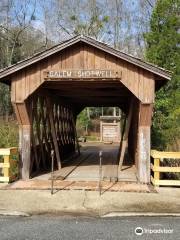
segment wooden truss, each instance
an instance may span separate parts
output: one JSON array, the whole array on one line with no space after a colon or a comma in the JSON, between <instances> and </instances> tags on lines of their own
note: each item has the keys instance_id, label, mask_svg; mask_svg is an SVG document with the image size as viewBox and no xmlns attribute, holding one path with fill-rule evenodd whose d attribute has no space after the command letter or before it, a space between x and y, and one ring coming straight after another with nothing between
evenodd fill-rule
<instances>
[{"instance_id":1,"label":"wooden truss","mask_svg":"<svg viewBox=\"0 0 180 240\"><path fill-rule=\"evenodd\" d=\"M80 154L78 143L73 112L71 108L64 105L56 99L54 98L39 94L37 94L30 99L30 103L31 135L31 153L30 176L34 172L36 172L43 169L43 170L50 169L51 162L51 158L50 154L52 149L55 152L56 168L61 169L64 159L73 154L77 150Z\"/></svg>"}]
</instances>

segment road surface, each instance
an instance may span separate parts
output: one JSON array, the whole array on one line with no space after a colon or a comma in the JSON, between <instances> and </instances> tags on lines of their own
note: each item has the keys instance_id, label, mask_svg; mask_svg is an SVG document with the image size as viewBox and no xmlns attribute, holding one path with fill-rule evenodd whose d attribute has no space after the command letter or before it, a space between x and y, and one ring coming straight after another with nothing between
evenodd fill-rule
<instances>
[{"instance_id":1,"label":"road surface","mask_svg":"<svg viewBox=\"0 0 180 240\"><path fill-rule=\"evenodd\" d=\"M0 216L0 240L61 240L90 240L88 239L97 240L103 240L120 239L124 240L147 239L156 240L160 239L167 240L176 240L180 239L180 217L130 217L108 218L105 219L101 218L93 218L64 216L43 216L21 217L10 217ZM137 227L137 233L134 232Z\"/></svg>"}]
</instances>

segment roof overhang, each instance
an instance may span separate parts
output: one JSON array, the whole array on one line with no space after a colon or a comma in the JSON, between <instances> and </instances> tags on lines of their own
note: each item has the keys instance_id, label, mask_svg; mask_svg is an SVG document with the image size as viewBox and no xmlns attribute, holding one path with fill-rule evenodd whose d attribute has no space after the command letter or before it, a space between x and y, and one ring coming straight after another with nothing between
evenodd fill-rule
<instances>
[{"instance_id":1,"label":"roof overhang","mask_svg":"<svg viewBox=\"0 0 180 240\"><path fill-rule=\"evenodd\" d=\"M127 54L123 52L113 48L110 46L106 44L89 37L85 36L78 35L55 46L49 49L34 55L31 57L27 59L21 61L15 64L5 68L0 71L0 81L9 84L10 82L10 76L24 68L25 68L46 58L62 50L79 42L83 42L92 46L108 53L116 57L133 64L136 66L140 67L154 74L162 80L166 81L171 79L171 73L168 71L164 69L147 62L139 58L137 58L129 54Z\"/></svg>"}]
</instances>

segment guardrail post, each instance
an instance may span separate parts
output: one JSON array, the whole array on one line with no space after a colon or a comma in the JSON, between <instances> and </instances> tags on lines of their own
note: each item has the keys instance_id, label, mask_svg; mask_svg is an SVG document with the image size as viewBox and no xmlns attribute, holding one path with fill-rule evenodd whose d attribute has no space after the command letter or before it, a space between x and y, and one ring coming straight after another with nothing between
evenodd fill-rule
<instances>
[{"instance_id":1,"label":"guardrail post","mask_svg":"<svg viewBox=\"0 0 180 240\"><path fill-rule=\"evenodd\" d=\"M154 160L154 169L155 167L154 176L154 180L155 186L159 187L157 186L159 186L160 174L159 169L157 172L156 167L157 169L160 165L160 159L156 158Z\"/></svg>"},{"instance_id":2,"label":"guardrail post","mask_svg":"<svg viewBox=\"0 0 180 240\"><path fill-rule=\"evenodd\" d=\"M3 167L3 171L4 175L5 178L9 178L9 167L5 167L7 166ZM4 164L9 164L9 155L5 155L3 156L4 160Z\"/></svg>"}]
</instances>

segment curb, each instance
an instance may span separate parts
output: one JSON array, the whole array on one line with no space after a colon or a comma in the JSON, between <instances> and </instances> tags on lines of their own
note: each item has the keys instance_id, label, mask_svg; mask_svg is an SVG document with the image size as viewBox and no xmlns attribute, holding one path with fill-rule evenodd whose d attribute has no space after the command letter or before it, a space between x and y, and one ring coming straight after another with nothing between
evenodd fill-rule
<instances>
[{"instance_id":1,"label":"curb","mask_svg":"<svg viewBox=\"0 0 180 240\"><path fill-rule=\"evenodd\" d=\"M32 216L28 213L16 211L12 211L0 210L0 216L18 216L25 217L29 217Z\"/></svg>"},{"instance_id":2,"label":"curb","mask_svg":"<svg viewBox=\"0 0 180 240\"><path fill-rule=\"evenodd\" d=\"M157 217L164 217L169 216L176 217L180 217L180 213L162 213L146 212L111 212L113 213L109 213L101 216L101 218L105 218L118 217L131 217L142 216Z\"/></svg>"}]
</instances>

